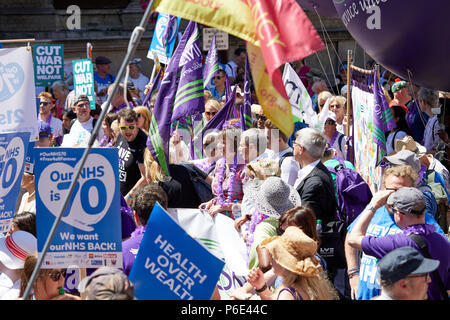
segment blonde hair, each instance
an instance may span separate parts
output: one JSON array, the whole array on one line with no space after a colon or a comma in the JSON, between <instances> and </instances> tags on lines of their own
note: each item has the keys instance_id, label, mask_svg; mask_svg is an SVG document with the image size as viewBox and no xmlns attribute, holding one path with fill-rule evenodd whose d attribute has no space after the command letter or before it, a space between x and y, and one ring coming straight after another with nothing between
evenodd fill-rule
<instances>
[{"instance_id":1,"label":"blonde hair","mask_svg":"<svg viewBox=\"0 0 450 320\"><path fill-rule=\"evenodd\" d=\"M332 96L330 99L329 105L330 104L334 102L334 101L338 102L338 104L342 106L345 111L346 109L346 98L342 96Z\"/></svg>"},{"instance_id":2,"label":"blonde hair","mask_svg":"<svg viewBox=\"0 0 450 320\"><path fill-rule=\"evenodd\" d=\"M110 127L114 134L114 138L116 139L120 133L119 123L118 119L117 119L112 122Z\"/></svg>"},{"instance_id":3,"label":"blonde hair","mask_svg":"<svg viewBox=\"0 0 450 320\"><path fill-rule=\"evenodd\" d=\"M151 153L148 148L145 148L144 155L145 176L147 180L152 181L157 181L162 182L167 180L167 176L164 172L160 166L157 161L155 161Z\"/></svg>"},{"instance_id":4,"label":"blonde hair","mask_svg":"<svg viewBox=\"0 0 450 320\"><path fill-rule=\"evenodd\" d=\"M331 283L326 277L325 275L316 277L307 277L301 276L286 269L284 269L283 279L282 284L276 292L277 296L280 290L286 287L301 287L308 295L311 300L338 300L338 295L336 290Z\"/></svg>"},{"instance_id":5,"label":"blonde hair","mask_svg":"<svg viewBox=\"0 0 450 320\"><path fill-rule=\"evenodd\" d=\"M414 187L415 186L419 176L418 174L411 166L407 165L397 165L399 166L394 166L389 168L383 172L382 179L382 185L384 189L386 186L385 184L388 177L393 175L393 176L405 178L406 177L410 178L412 183L412 187Z\"/></svg>"},{"instance_id":6,"label":"blonde hair","mask_svg":"<svg viewBox=\"0 0 450 320\"><path fill-rule=\"evenodd\" d=\"M221 105L220 105L219 101L218 101L215 99L212 99L208 100L205 104L205 106L211 106L217 111L219 111L221 109Z\"/></svg>"},{"instance_id":7,"label":"blonde hair","mask_svg":"<svg viewBox=\"0 0 450 320\"><path fill-rule=\"evenodd\" d=\"M144 106L137 106L133 108L134 111L144 117L144 125L143 129L146 134L148 134L151 120L152 114L148 108Z\"/></svg>"}]
</instances>

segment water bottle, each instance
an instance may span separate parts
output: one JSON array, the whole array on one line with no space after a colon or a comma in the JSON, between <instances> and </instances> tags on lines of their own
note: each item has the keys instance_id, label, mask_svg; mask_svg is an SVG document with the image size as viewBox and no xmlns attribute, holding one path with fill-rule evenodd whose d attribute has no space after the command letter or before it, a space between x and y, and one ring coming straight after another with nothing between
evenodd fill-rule
<instances>
[{"instance_id":1,"label":"water bottle","mask_svg":"<svg viewBox=\"0 0 450 320\"><path fill-rule=\"evenodd\" d=\"M316 230L319 237L322 232L322 221L323 220L319 219L317 221Z\"/></svg>"},{"instance_id":2,"label":"water bottle","mask_svg":"<svg viewBox=\"0 0 450 320\"><path fill-rule=\"evenodd\" d=\"M241 208L241 204L239 204L237 199L233 201L232 210L232 214L235 220L242 216Z\"/></svg>"}]
</instances>

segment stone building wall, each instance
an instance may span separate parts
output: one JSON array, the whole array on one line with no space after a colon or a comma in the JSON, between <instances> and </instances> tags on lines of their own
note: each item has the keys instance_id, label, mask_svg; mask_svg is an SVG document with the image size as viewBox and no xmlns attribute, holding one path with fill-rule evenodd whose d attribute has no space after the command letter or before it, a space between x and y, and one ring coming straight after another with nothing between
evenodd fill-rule
<instances>
[{"instance_id":1,"label":"stone building wall","mask_svg":"<svg viewBox=\"0 0 450 320\"><path fill-rule=\"evenodd\" d=\"M65 61L69 61L86 57L86 43L91 42L94 48L93 53L94 57L101 55L106 56L112 60L112 74L117 72L125 55L131 33L136 25L140 23L143 12L138 0L2 0L0 11L0 42L4 39L19 39L36 38L35 43L64 43ZM305 11L321 37L327 45L327 49L321 51L306 58L306 63L319 73L325 71L331 82L335 80L332 73L336 74L339 64L347 60L347 50L352 50L354 63L361 67L370 59L351 37L340 20L324 17L318 17L316 13ZM154 62L146 57L153 33L154 23L149 23L134 56L142 58L143 72L149 76ZM66 11L67 7L72 4L76 4L81 8L80 17L81 25L80 29L69 30L67 23L70 16ZM244 41L230 35L229 40L228 60L232 57L234 49L238 47L245 47ZM4 43L3 48L25 45L27 43ZM184 30L187 22L182 20L180 31ZM323 29L322 24L326 29L326 34Z\"/></svg>"}]
</instances>

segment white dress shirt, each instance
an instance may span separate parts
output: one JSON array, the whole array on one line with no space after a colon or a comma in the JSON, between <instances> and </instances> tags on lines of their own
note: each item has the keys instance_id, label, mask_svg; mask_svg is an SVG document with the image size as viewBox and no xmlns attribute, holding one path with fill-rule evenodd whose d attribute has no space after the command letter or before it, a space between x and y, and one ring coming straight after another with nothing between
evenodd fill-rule
<instances>
[{"instance_id":1,"label":"white dress shirt","mask_svg":"<svg viewBox=\"0 0 450 320\"><path fill-rule=\"evenodd\" d=\"M311 172L318 164L320 161L320 159L319 159L302 168L298 171L298 176L296 182L295 180L294 188L297 189L297 188L306 176L308 176Z\"/></svg>"}]
</instances>

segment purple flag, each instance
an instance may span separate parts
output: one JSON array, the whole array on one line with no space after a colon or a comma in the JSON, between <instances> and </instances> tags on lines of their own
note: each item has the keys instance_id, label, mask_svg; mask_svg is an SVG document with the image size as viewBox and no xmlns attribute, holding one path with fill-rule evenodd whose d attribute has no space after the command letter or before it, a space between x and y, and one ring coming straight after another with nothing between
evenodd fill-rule
<instances>
[{"instance_id":1,"label":"purple flag","mask_svg":"<svg viewBox=\"0 0 450 320\"><path fill-rule=\"evenodd\" d=\"M231 97L219 111L210 120L203 128L198 127L197 131L196 129L197 134L194 134L194 138L192 142L192 148L194 148L195 155L196 154L204 152L202 147L203 143L203 138L208 131L215 130L222 130L225 124L230 117L234 108L236 95L236 86L232 93Z\"/></svg>"},{"instance_id":2,"label":"purple flag","mask_svg":"<svg viewBox=\"0 0 450 320\"><path fill-rule=\"evenodd\" d=\"M219 110L214 117L211 118L202 131L203 134L209 130L214 129L218 130L222 130L223 128L224 123L228 120L234 108L236 95L236 91L237 87L236 86L232 92L230 99L225 103L224 107Z\"/></svg>"},{"instance_id":3,"label":"purple flag","mask_svg":"<svg viewBox=\"0 0 450 320\"><path fill-rule=\"evenodd\" d=\"M145 106L148 108L150 108L150 100L152 95L155 90L155 89L159 88L161 80L161 76L163 72L163 68L161 67L158 72L156 76L156 77L153 78L153 82L151 87L144 99L143 104Z\"/></svg>"},{"instance_id":4,"label":"purple flag","mask_svg":"<svg viewBox=\"0 0 450 320\"><path fill-rule=\"evenodd\" d=\"M373 137L374 141L378 146L377 166L380 163L386 152L386 144L385 133L395 128L396 126L395 120L390 109L383 90L378 78L378 73L379 72L375 71L373 81L374 104L373 123Z\"/></svg>"},{"instance_id":5,"label":"purple flag","mask_svg":"<svg viewBox=\"0 0 450 320\"><path fill-rule=\"evenodd\" d=\"M250 81L248 75L248 59L247 57L245 65L244 86L244 92L243 103L240 108L241 129L244 131L250 128L251 128L253 120L252 119L251 108L252 102L250 88Z\"/></svg>"},{"instance_id":6,"label":"purple flag","mask_svg":"<svg viewBox=\"0 0 450 320\"><path fill-rule=\"evenodd\" d=\"M216 45L216 36L214 33L208 53L206 57L205 63L203 71L203 79L204 87L206 87L214 76L218 73L219 67L219 63Z\"/></svg>"},{"instance_id":7,"label":"purple flag","mask_svg":"<svg viewBox=\"0 0 450 320\"><path fill-rule=\"evenodd\" d=\"M175 16L169 15L169 19L166 26L162 36L162 45L163 45L165 49L166 55L167 56L169 57L169 51L170 47L168 44L169 39L172 28L174 22L176 22L177 17Z\"/></svg>"},{"instance_id":8,"label":"purple flag","mask_svg":"<svg viewBox=\"0 0 450 320\"><path fill-rule=\"evenodd\" d=\"M179 81L178 83L173 107L172 122L185 118L190 115L202 114L204 111L204 95L203 78L202 65L201 61L202 57L200 46L199 34L196 22L191 21L184 32L183 37L187 37L187 41L180 58L178 67Z\"/></svg>"},{"instance_id":9,"label":"purple flag","mask_svg":"<svg viewBox=\"0 0 450 320\"><path fill-rule=\"evenodd\" d=\"M181 58L187 42L190 37L192 28L192 23L191 21L181 39L168 65L161 84L152 114L152 117L147 142L147 146L153 157L158 163L164 172L168 175L170 174L168 166L169 160L169 149L170 130L174 105L174 101L179 81L179 67Z\"/></svg>"}]
</instances>

